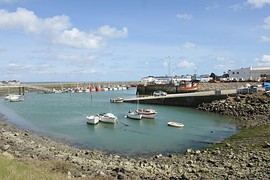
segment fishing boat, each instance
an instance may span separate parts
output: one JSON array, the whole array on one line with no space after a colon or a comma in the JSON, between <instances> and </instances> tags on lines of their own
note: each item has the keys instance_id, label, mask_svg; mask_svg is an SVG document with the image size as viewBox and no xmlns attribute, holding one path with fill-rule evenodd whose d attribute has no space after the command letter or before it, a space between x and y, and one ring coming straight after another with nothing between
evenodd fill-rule
<instances>
[{"instance_id":1,"label":"fishing boat","mask_svg":"<svg viewBox=\"0 0 270 180\"><path fill-rule=\"evenodd\" d=\"M92 116L88 116L86 117L87 119L87 124L91 124L94 125L98 123L99 123L100 117L96 115L97 116L90 115Z\"/></svg>"},{"instance_id":2,"label":"fishing boat","mask_svg":"<svg viewBox=\"0 0 270 180\"><path fill-rule=\"evenodd\" d=\"M135 112L129 111L127 115L127 118L138 120L141 120L142 116L142 114Z\"/></svg>"},{"instance_id":3,"label":"fishing boat","mask_svg":"<svg viewBox=\"0 0 270 180\"><path fill-rule=\"evenodd\" d=\"M184 81L180 81L179 90L179 92L184 93L192 92L196 92L198 89L198 81L188 81L182 80Z\"/></svg>"},{"instance_id":4,"label":"fishing boat","mask_svg":"<svg viewBox=\"0 0 270 180\"><path fill-rule=\"evenodd\" d=\"M102 91L102 87L99 85L98 85L94 88L96 88L96 91Z\"/></svg>"},{"instance_id":5,"label":"fishing boat","mask_svg":"<svg viewBox=\"0 0 270 180\"><path fill-rule=\"evenodd\" d=\"M153 118L151 119L155 118L155 117L157 113L154 109L137 109L135 112L142 115L143 118Z\"/></svg>"},{"instance_id":6,"label":"fishing boat","mask_svg":"<svg viewBox=\"0 0 270 180\"><path fill-rule=\"evenodd\" d=\"M89 91L92 92L96 92L96 88L91 85L89 87Z\"/></svg>"},{"instance_id":7,"label":"fishing boat","mask_svg":"<svg viewBox=\"0 0 270 180\"><path fill-rule=\"evenodd\" d=\"M113 124L117 122L118 119L114 114L110 113L102 113L98 114L98 115L100 119L98 119L102 122L109 123L113 123Z\"/></svg>"},{"instance_id":8,"label":"fishing boat","mask_svg":"<svg viewBox=\"0 0 270 180\"><path fill-rule=\"evenodd\" d=\"M175 122L171 121L167 123L168 126L179 127L184 127L184 124L183 124L179 122Z\"/></svg>"},{"instance_id":9,"label":"fishing boat","mask_svg":"<svg viewBox=\"0 0 270 180\"><path fill-rule=\"evenodd\" d=\"M124 98L118 97L119 98L111 99L110 98L110 102L115 103L122 103L124 100Z\"/></svg>"}]
</instances>

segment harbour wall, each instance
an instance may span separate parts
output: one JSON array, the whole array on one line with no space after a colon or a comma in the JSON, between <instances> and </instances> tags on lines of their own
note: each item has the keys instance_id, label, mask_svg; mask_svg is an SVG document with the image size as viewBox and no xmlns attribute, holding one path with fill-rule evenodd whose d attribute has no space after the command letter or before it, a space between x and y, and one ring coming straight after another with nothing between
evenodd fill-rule
<instances>
[{"instance_id":1,"label":"harbour wall","mask_svg":"<svg viewBox=\"0 0 270 180\"><path fill-rule=\"evenodd\" d=\"M226 99L228 96L227 94L221 94L217 95L199 96L194 96L176 97L165 97L149 99L144 99L139 101L140 104L147 104L164 105L171 106L190 107L198 107L199 104L206 103L210 103L215 100L217 100ZM134 103L137 103L137 100L131 100L127 102ZM230 94L229 96L235 96L235 94ZM124 101L126 102L128 101Z\"/></svg>"},{"instance_id":2,"label":"harbour wall","mask_svg":"<svg viewBox=\"0 0 270 180\"><path fill-rule=\"evenodd\" d=\"M179 86L176 86L172 84L161 84L149 85L145 86L141 84L137 86L137 95L152 95L154 91L159 90L161 90L168 93L169 94L175 94L180 93L179 90ZM262 83L255 82L249 83L251 82L231 82L227 83L199 83L199 86L198 91L211 91L229 89L236 89L240 87L247 85L245 84L256 85L260 84Z\"/></svg>"},{"instance_id":3,"label":"harbour wall","mask_svg":"<svg viewBox=\"0 0 270 180\"><path fill-rule=\"evenodd\" d=\"M13 87L9 87L1 86L0 89L0 95L11 94L24 94L25 92L25 88L22 86Z\"/></svg>"}]
</instances>

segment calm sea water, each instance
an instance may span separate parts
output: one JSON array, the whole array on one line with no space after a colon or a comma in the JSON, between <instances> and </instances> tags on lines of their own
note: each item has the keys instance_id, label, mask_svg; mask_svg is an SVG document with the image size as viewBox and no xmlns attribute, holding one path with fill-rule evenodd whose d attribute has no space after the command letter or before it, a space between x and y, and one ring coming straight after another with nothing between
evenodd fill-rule
<instances>
[{"instance_id":1,"label":"calm sea water","mask_svg":"<svg viewBox=\"0 0 270 180\"><path fill-rule=\"evenodd\" d=\"M64 140L64 141L74 145L101 150L106 152L127 155L142 155L160 153L184 152L187 148L191 148L195 149L209 146L211 143L219 141L236 133L236 126L229 118L210 113L199 111L195 109L187 108L165 106L136 104L126 103L110 103L108 99L119 97L130 98L135 97L136 88L129 90L86 93L39 94L35 93L26 93L24 102L10 103L2 100L0 104L0 112L4 114L14 123L21 127L38 132L51 137ZM118 124L110 124L100 123L97 125L86 125L86 115L94 115L101 112L111 112L118 116L119 120ZM124 118L129 110L134 110L138 107L141 108L152 108L158 111L156 118L152 119L133 120ZM184 124L184 128L176 128L167 126L167 121L176 121Z\"/></svg>"}]
</instances>

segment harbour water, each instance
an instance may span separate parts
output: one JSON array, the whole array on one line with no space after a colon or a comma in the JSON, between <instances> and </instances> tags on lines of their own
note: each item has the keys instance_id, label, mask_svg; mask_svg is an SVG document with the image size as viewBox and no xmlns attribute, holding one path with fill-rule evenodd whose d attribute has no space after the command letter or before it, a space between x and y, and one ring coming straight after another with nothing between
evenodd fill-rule
<instances>
[{"instance_id":1,"label":"harbour water","mask_svg":"<svg viewBox=\"0 0 270 180\"><path fill-rule=\"evenodd\" d=\"M20 127L38 132L44 135L52 137L73 145L100 150L110 153L115 153L125 155L144 155L160 153L166 153L183 152L188 148L196 149L206 147L213 143L217 142L232 135L237 131L234 123L230 118L211 113L202 112L195 109L178 107L139 104L123 103L110 103L109 99L118 97L129 98L135 97L136 88L130 90L116 91L108 91L88 93L69 93L49 94L27 93L24 101L20 102L12 103L1 100L0 107L0 112L8 117L8 119ZM112 112L118 117L119 122L115 124L100 123L96 125L86 125L86 115L94 115L101 112ZM139 107L140 108L154 108L158 113L155 119L149 119L135 120L124 118L129 110L134 110ZM168 121L182 122L185 126L182 128L175 128L166 125Z\"/></svg>"}]
</instances>

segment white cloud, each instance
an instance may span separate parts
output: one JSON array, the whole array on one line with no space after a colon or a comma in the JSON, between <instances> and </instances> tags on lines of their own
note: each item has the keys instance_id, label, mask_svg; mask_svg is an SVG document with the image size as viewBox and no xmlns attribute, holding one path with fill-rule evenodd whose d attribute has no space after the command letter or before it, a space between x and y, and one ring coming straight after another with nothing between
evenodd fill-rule
<instances>
[{"instance_id":1,"label":"white cloud","mask_svg":"<svg viewBox=\"0 0 270 180\"><path fill-rule=\"evenodd\" d=\"M67 46L75 48L79 48L90 49L103 47L106 43L105 40L107 37L112 38L123 38L127 37L128 30L125 26L122 30L117 30L116 28L106 25L99 28L96 32L92 33L85 32L73 27L68 16L64 15L59 16L55 16L51 18L40 18L36 16L34 12L23 8L17 8L16 12L9 12L3 9L0 9L0 29L15 29L22 30L27 33L33 33L38 36L43 38L51 43L56 44Z\"/></svg>"},{"instance_id":2,"label":"white cloud","mask_svg":"<svg viewBox=\"0 0 270 180\"><path fill-rule=\"evenodd\" d=\"M259 66L269 66L270 64L270 55L264 55L260 58L258 58L256 59L258 67Z\"/></svg>"},{"instance_id":3,"label":"white cloud","mask_svg":"<svg viewBox=\"0 0 270 180\"><path fill-rule=\"evenodd\" d=\"M189 42L187 42L182 45L183 47L188 49L192 48L196 48L196 44Z\"/></svg>"},{"instance_id":4,"label":"white cloud","mask_svg":"<svg viewBox=\"0 0 270 180\"><path fill-rule=\"evenodd\" d=\"M6 50L5 48L0 45L0 52L2 52Z\"/></svg>"},{"instance_id":5,"label":"white cloud","mask_svg":"<svg viewBox=\"0 0 270 180\"><path fill-rule=\"evenodd\" d=\"M229 7L230 8L234 10L234 11L238 11L244 8L244 4L240 3L239 4L235 4Z\"/></svg>"},{"instance_id":6,"label":"white cloud","mask_svg":"<svg viewBox=\"0 0 270 180\"><path fill-rule=\"evenodd\" d=\"M36 16L33 12L23 8L17 8L16 12L9 13L8 11L1 9L0 12L0 28L5 29L19 29L24 31L27 33L33 33L37 34L44 33L53 32L57 32L67 28L70 26L69 18L68 17L64 15L60 16L56 16L52 18L41 19Z\"/></svg>"},{"instance_id":7,"label":"white cloud","mask_svg":"<svg viewBox=\"0 0 270 180\"><path fill-rule=\"evenodd\" d=\"M78 48L84 48L88 49L99 48L105 46L105 42L103 38L102 37L80 31L78 29L74 28L73 29L64 31L60 34L55 35L55 36L52 40L53 43L56 44L66 45L71 47Z\"/></svg>"},{"instance_id":8,"label":"white cloud","mask_svg":"<svg viewBox=\"0 0 270 180\"><path fill-rule=\"evenodd\" d=\"M209 6L208 5L205 9L207 10L211 10L216 9L220 6L216 4L215 5Z\"/></svg>"},{"instance_id":9,"label":"white cloud","mask_svg":"<svg viewBox=\"0 0 270 180\"><path fill-rule=\"evenodd\" d=\"M57 54L57 59L67 61L73 61L77 62L75 61L80 62L80 61L83 62L91 62L95 60L96 58L95 56L87 55L75 55L71 54L67 55L62 54L58 55Z\"/></svg>"},{"instance_id":10,"label":"white cloud","mask_svg":"<svg viewBox=\"0 0 270 180\"><path fill-rule=\"evenodd\" d=\"M270 0L247 0L247 4L248 3L252 5L256 8L261 8L266 5L269 4L270 4Z\"/></svg>"},{"instance_id":11,"label":"white cloud","mask_svg":"<svg viewBox=\"0 0 270 180\"><path fill-rule=\"evenodd\" d=\"M219 65L215 65L214 68L215 70L219 70L222 69L220 70L226 69L226 66L222 64L217 64Z\"/></svg>"},{"instance_id":12,"label":"white cloud","mask_svg":"<svg viewBox=\"0 0 270 180\"><path fill-rule=\"evenodd\" d=\"M13 63L9 63L8 66L8 70L15 71L13 70L17 71L30 69L33 67L29 64L14 63L12 62Z\"/></svg>"},{"instance_id":13,"label":"white cloud","mask_svg":"<svg viewBox=\"0 0 270 180\"><path fill-rule=\"evenodd\" d=\"M16 0L0 0L0 3L11 3L15 1Z\"/></svg>"},{"instance_id":14,"label":"white cloud","mask_svg":"<svg viewBox=\"0 0 270 180\"><path fill-rule=\"evenodd\" d=\"M191 69L189 68L193 69L197 67L196 66L193 62L183 61L178 64L177 65L178 68L185 68L183 69L188 68Z\"/></svg>"},{"instance_id":15,"label":"white cloud","mask_svg":"<svg viewBox=\"0 0 270 180\"><path fill-rule=\"evenodd\" d=\"M270 37L265 36L261 36L260 39L261 42L270 42Z\"/></svg>"},{"instance_id":16,"label":"white cloud","mask_svg":"<svg viewBox=\"0 0 270 180\"><path fill-rule=\"evenodd\" d=\"M228 61L230 58L226 56L218 56L214 58L218 61Z\"/></svg>"},{"instance_id":17,"label":"white cloud","mask_svg":"<svg viewBox=\"0 0 270 180\"><path fill-rule=\"evenodd\" d=\"M125 27L124 26L122 30L117 30L116 28L112 27L109 26L109 25L105 25L101 27L98 30L98 34L101 34L99 35L111 38L126 38L128 34L128 29Z\"/></svg>"},{"instance_id":18,"label":"white cloud","mask_svg":"<svg viewBox=\"0 0 270 180\"><path fill-rule=\"evenodd\" d=\"M264 21L265 24L263 26L264 29L270 29L270 16L269 16L265 18Z\"/></svg>"},{"instance_id":19,"label":"white cloud","mask_svg":"<svg viewBox=\"0 0 270 180\"><path fill-rule=\"evenodd\" d=\"M176 17L180 19L189 20L192 18L192 15L188 14L184 13L186 14L177 14Z\"/></svg>"}]
</instances>

